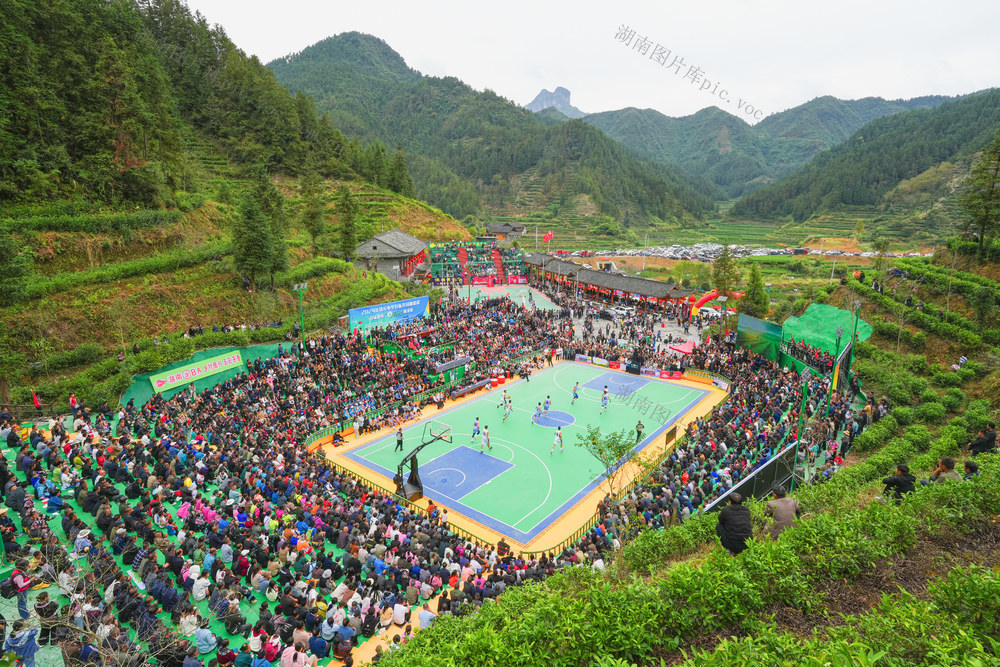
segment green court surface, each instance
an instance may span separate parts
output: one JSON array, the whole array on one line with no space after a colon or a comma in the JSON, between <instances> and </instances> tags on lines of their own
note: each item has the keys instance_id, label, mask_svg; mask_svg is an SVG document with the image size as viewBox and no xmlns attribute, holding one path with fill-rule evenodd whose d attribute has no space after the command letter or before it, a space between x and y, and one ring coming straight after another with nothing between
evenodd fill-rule
<instances>
[{"instance_id":1,"label":"green court surface","mask_svg":"<svg viewBox=\"0 0 1000 667\"><path fill-rule=\"evenodd\" d=\"M637 422L642 421L645 429L637 450L658 438L710 392L655 379L575 362L566 362L511 384L506 384L461 405L429 416L434 421L451 428L452 442L437 440L419 452L419 474L427 497L525 545L536 537L598 485L604 471L596 459L576 443L589 424L598 425L605 431L623 430L634 439ZM403 451L397 451L394 433L345 454L356 463L392 479L403 456L422 443L428 419L405 428ZM478 417L481 431L488 427L491 447L481 453L482 435L473 436L473 425ZM504 422L504 408L499 406L505 388L513 401L512 415ZM551 396L549 412L533 422L534 409ZM564 446L551 451L560 425ZM609 405L602 415L602 397L605 385L609 392ZM571 404L574 384L579 383L579 399Z\"/></svg>"}]
</instances>

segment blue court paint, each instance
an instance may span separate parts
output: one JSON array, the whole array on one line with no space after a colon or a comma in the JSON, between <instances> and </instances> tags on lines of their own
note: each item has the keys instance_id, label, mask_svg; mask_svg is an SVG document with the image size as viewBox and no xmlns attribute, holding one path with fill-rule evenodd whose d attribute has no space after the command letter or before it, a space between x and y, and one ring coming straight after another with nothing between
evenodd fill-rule
<instances>
[{"instance_id":1,"label":"blue court paint","mask_svg":"<svg viewBox=\"0 0 1000 667\"><path fill-rule=\"evenodd\" d=\"M557 410L551 410L546 414L542 415L533 422L536 425L552 428L565 427L575 423L575 418L570 414L566 412Z\"/></svg>"},{"instance_id":2,"label":"blue court paint","mask_svg":"<svg viewBox=\"0 0 1000 667\"><path fill-rule=\"evenodd\" d=\"M510 469L513 464L490 455L488 450L482 453L477 449L466 446L459 446L419 466L420 477L426 491L431 490L453 499L458 500Z\"/></svg>"},{"instance_id":3,"label":"blue court paint","mask_svg":"<svg viewBox=\"0 0 1000 667\"><path fill-rule=\"evenodd\" d=\"M442 505L522 544L527 544L549 527L603 481L603 475L597 478L526 530L520 530L480 510L470 507L430 486L425 476L425 464L442 468L456 468L469 475L470 469L453 464L448 458L458 447L440 457L442 461L435 463L436 459L420 465L421 478L425 487L425 496ZM395 441L395 434L389 434L377 440L345 453L345 457L370 470L377 472L389 479L393 479L395 472L365 458L363 454L366 450L392 446ZM633 392L651 380L617 371L608 371L604 375L581 386L595 385L598 392L602 391L605 384L609 385L609 392L613 393L617 385L628 383ZM660 436L706 396L711 391L695 389L696 396L686 405L678 409L668 421L647 435L634 449L638 451ZM494 459L499 465L511 465L470 447L464 447L476 454L476 462ZM449 413L464 407L460 403L438 413L433 417L440 420ZM424 422L404 428L404 433L417 432ZM474 490L471 483L467 483L468 489L462 488L463 496ZM475 400L488 400L495 406L492 395ZM556 369L546 369L540 373L549 373ZM519 380L512 384L516 386L525 380Z\"/></svg>"},{"instance_id":4,"label":"blue court paint","mask_svg":"<svg viewBox=\"0 0 1000 667\"><path fill-rule=\"evenodd\" d=\"M627 375L622 372L609 371L585 383L582 387L602 392L606 385L612 400L616 398L626 398L650 382L651 380L642 376Z\"/></svg>"}]
</instances>

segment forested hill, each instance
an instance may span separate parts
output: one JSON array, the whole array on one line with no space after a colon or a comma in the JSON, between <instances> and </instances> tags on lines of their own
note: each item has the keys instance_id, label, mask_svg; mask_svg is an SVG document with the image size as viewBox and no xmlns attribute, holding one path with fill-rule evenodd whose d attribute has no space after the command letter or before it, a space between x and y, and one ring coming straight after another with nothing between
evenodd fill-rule
<instances>
[{"instance_id":1,"label":"forested hill","mask_svg":"<svg viewBox=\"0 0 1000 667\"><path fill-rule=\"evenodd\" d=\"M866 123L878 117L919 108L934 107L951 98L940 96L930 96L904 100L886 100L876 97L857 100L843 100L825 96L767 117L754 127L742 119L715 107L708 107L690 116L678 118L669 117L655 110L630 108L587 115L584 120L645 157L664 163L675 164L720 186L728 197L737 197L760 188L800 167L821 151L839 144Z\"/></svg>"},{"instance_id":2,"label":"forested hill","mask_svg":"<svg viewBox=\"0 0 1000 667\"><path fill-rule=\"evenodd\" d=\"M123 0L4 0L0 10L0 205L72 197L118 206L128 202L159 207L178 190L191 191L196 187L202 161L221 160L234 166L236 176L258 168L294 175L310 169L330 178L360 177L376 183L389 160L341 133L329 116L317 114L313 100L304 95L293 95L254 57L246 57L223 32L178 0L150 0L140 3Z\"/></svg>"},{"instance_id":3,"label":"forested hill","mask_svg":"<svg viewBox=\"0 0 1000 667\"><path fill-rule=\"evenodd\" d=\"M821 212L844 206L871 206L879 204L883 197L905 179L910 179L940 164L965 160L987 143L1000 123L1000 89L993 89L942 104L936 108L915 110L878 118L859 129L845 142L818 155L811 162L781 181L739 200L731 211L737 215L768 218L790 216L799 222Z\"/></svg>"},{"instance_id":4,"label":"forested hill","mask_svg":"<svg viewBox=\"0 0 1000 667\"><path fill-rule=\"evenodd\" d=\"M329 112L337 125L365 138L375 138L423 157L410 163L418 195L458 217L477 213L484 204L498 210L513 204L519 194L515 185L528 173L540 183L539 207L580 194L588 196L602 213L624 222L646 219L679 220L700 216L713 208L712 197L718 193L711 185L674 168L642 161L595 128L579 122L551 125L536 119L532 113L488 90L479 92L453 77L438 78L416 75L383 40L357 33L345 33L322 41L300 52L268 64L280 81L294 91L302 91L316 98L319 110Z\"/></svg>"}]
</instances>

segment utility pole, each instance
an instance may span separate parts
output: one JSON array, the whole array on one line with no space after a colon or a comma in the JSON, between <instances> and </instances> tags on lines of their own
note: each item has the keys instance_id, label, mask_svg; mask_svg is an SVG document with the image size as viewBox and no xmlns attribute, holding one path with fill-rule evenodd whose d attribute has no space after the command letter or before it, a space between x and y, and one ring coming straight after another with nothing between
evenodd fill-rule
<instances>
[{"instance_id":1,"label":"utility pole","mask_svg":"<svg viewBox=\"0 0 1000 667\"><path fill-rule=\"evenodd\" d=\"M828 284L832 285L833 283L834 275L837 261L836 256L834 259L833 266L831 270L830 283Z\"/></svg>"},{"instance_id":2,"label":"utility pole","mask_svg":"<svg viewBox=\"0 0 1000 667\"><path fill-rule=\"evenodd\" d=\"M644 244L643 261L642 271L644 272L646 268L646 263L648 243L648 232L645 236Z\"/></svg>"},{"instance_id":3,"label":"utility pole","mask_svg":"<svg viewBox=\"0 0 1000 667\"><path fill-rule=\"evenodd\" d=\"M292 291L297 292L299 297L300 323L301 342L304 350L305 340L304 318L303 299L303 295L308 286L308 283L300 283L293 286Z\"/></svg>"},{"instance_id":4,"label":"utility pole","mask_svg":"<svg viewBox=\"0 0 1000 667\"><path fill-rule=\"evenodd\" d=\"M861 305L861 300L859 299L854 301L855 309L855 316L852 334L852 341L850 353L849 353L847 369L849 373L855 352L855 348L857 340L857 330Z\"/></svg>"}]
</instances>

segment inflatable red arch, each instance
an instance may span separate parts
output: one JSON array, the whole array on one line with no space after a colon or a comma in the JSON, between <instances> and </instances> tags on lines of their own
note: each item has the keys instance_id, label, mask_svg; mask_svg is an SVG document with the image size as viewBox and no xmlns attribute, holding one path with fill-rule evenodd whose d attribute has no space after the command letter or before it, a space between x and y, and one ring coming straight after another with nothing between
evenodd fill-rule
<instances>
[{"instance_id":1,"label":"inflatable red arch","mask_svg":"<svg viewBox=\"0 0 1000 667\"><path fill-rule=\"evenodd\" d=\"M720 296L717 290L712 290L696 300L692 306L691 317L697 314L698 310L707 303L714 300ZM735 292L730 295L730 299L737 300L743 296L745 292ZM694 299L693 294L689 299Z\"/></svg>"}]
</instances>

